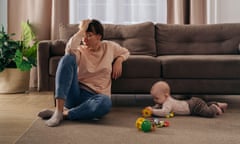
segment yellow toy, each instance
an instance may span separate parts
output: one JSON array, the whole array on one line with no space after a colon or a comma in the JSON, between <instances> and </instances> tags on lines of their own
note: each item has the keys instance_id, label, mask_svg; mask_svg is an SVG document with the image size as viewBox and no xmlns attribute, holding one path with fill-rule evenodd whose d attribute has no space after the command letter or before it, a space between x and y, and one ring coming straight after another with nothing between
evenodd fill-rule
<instances>
[{"instance_id":1,"label":"yellow toy","mask_svg":"<svg viewBox=\"0 0 240 144\"><path fill-rule=\"evenodd\" d=\"M174 117L174 113L172 112L171 112L165 116L167 117L165 118L170 118Z\"/></svg>"},{"instance_id":2,"label":"yellow toy","mask_svg":"<svg viewBox=\"0 0 240 144\"><path fill-rule=\"evenodd\" d=\"M150 109L146 108L145 107L142 111L142 116L146 118L153 116L152 115L152 111Z\"/></svg>"},{"instance_id":3,"label":"yellow toy","mask_svg":"<svg viewBox=\"0 0 240 144\"><path fill-rule=\"evenodd\" d=\"M138 128L140 131L141 129L142 122L145 120L143 117L139 117L136 121L135 125L137 129Z\"/></svg>"},{"instance_id":4,"label":"yellow toy","mask_svg":"<svg viewBox=\"0 0 240 144\"><path fill-rule=\"evenodd\" d=\"M145 132L149 132L155 130L155 128L156 126L149 120L142 117L140 117L136 120L135 125L137 129Z\"/></svg>"}]
</instances>

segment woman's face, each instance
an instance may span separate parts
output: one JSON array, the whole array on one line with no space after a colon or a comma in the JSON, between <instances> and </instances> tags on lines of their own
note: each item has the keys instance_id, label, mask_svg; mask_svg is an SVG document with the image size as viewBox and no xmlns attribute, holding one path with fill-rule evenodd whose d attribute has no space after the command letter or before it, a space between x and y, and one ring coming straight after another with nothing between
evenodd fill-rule
<instances>
[{"instance_id":1,"label":"woman's face","mask_svg":"<svg viewBox=\"0 0 240 144\"><path fill-rule=\"evenodd\" d=\"M88 47L91 48L96 48L98 45L100 41L101 37L101 36L96 34L92 32L86 32L85 37L83 39L84 44Z\"/></svg>"}]
</instances>

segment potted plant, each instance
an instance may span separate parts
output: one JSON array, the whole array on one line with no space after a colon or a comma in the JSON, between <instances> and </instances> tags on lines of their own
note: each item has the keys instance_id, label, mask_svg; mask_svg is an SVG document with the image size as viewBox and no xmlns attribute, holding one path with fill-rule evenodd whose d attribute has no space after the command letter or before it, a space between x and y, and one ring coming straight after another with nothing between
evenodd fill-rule
<instances>
[{"instance_id":1,"label":"potted plant","mask_svg":"<svg viewBox=\"0 0 240 144\"><path fill-rule=\"evenodd\" d=\"M23 22L21 26L22 30L21 35L21 39L19 40L12 40L11 37L15 34L7 34L4 30L3 25L0 34L0 93L16 93L28 91L29 87L30 71L33 66L36 66L37 51L38 41L37 41L34 33L33 32L32 27L29 22L28 20L27 22Z\"/></svg>"}]
</instances>

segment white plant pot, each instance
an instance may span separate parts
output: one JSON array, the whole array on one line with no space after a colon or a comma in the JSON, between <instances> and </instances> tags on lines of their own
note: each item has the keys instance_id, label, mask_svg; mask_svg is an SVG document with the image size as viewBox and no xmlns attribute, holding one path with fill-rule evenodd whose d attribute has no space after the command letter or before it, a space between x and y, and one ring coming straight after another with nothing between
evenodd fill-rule
<instances>
[{"instance_id":1,"label":"white plant pot","mask_svg":"<svg viewBox=\"0 0 240 144\"><path fill-rule=\"evenodd\" d=\"M21 93L25 92L29 90L29 83L30 75L30 71L23 71L25 72L18 70L20 69L12 68L7 68L2 72L0 72L0 93Z\"/></svg>"}]
</instances>

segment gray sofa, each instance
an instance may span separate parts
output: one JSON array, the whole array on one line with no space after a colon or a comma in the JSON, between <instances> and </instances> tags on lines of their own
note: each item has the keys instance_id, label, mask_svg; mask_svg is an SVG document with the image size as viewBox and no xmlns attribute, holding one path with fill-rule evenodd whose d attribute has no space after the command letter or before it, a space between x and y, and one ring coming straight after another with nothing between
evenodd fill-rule
<instances>
[{"instance_id":1,"label":"gray sofa","mask_svg":"<svg viewBox=\"0 0 240 144\"><path fill-rule=\"evenodd\" d=\"M123 63L123 73L121 79L113 80L112 89L112 93L119 94L148 94L153 83L159 80L164 80L169 83L173 94L240 94L240 53L239 49L240 37L240 24L223 24L201 25L174 25L145 22L145 23L126 25L104 24L104 39L114 41L129 49L131 54L128 60ZM78 25L60 25L60 39L55 41L41 41L38 48L38 91L53 91L55 78L56 69L60 58L64 55L64 51L67 40L78 30Z\"/></svg>"}]
</instances>

